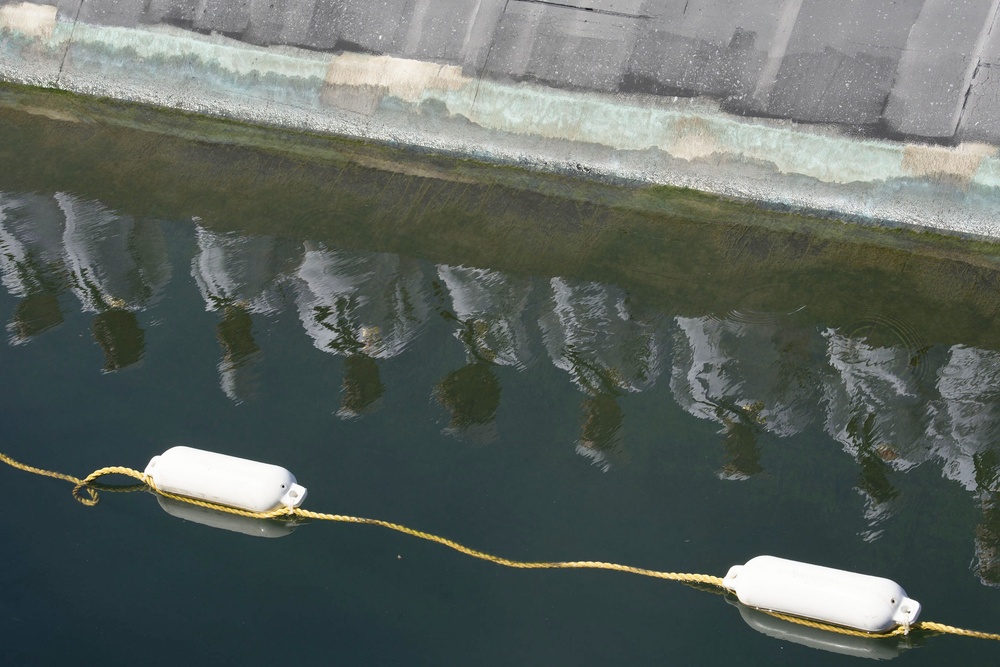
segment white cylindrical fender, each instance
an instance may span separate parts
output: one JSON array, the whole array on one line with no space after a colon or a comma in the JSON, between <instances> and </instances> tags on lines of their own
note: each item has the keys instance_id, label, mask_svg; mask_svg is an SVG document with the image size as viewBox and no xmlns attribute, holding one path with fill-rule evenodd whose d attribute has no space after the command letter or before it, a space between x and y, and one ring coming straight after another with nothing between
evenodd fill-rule
<instances>
[{"instance_id":1,"label":"white cylindrical fender","mask_svg":"<svg viewBox=\"0 0 1000 667\"><path fill-rule=\"evenodd\" d=\"M735 593L742 603L749 606L817 620L873 633L885 632L898 625L908 626L916 621L921 609L918 602L907 597L905 591L896 583L887 579L769 556L757 556L741 566L732 566L722 584Z\"/></svg>"},{"instance_id":2,"label":"white cylindrical fender","mask_svg":"<svg viewBox=\"0 0 1000 667\"><path fill-rule=\"evenodd\" d=\"M286 469L278 466L182 446L176 446L151 459L145 471L159 490L208 502L256 512L266 512L281 506L298 507L306 497L306 489L298 484L294 476Z\"/></svg>"}]
</instances>

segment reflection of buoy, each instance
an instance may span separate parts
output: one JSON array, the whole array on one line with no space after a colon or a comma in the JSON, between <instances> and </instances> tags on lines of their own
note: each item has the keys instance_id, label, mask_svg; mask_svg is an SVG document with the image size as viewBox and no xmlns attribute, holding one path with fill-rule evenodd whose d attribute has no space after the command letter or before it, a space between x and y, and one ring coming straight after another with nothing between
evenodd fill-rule
<instances>
[{"instance_id":1,"label":"reflection of buoy","mask_svg":"<svg viewBox=\"0 0 1000 667\"><path fill-rule=\"evenodd\" d=\"M921 609L919 602L909 598L899 585L887 579L768 556L757 556L741 566L732 566L723 581L723 586L736 593L741 603L752 607L779 612L874 633L887 631L898 625L907 628L916 621Z\"/></svg>"},{"instance_id":2,"label":"reflection of buoy","mask_svg":"<svg viewBox=\"0 0 1000 667\"><path fill-rule=\"evenodd\" d=\"M285 536L293 532L297 524L292 521L283 521L275 519L261 519L230 514L157 495L157 500L162 509L169 514L184 520L211 527L257 537L276 538Z\"/></svg>"},{"instance_id":3,"label":"reflection of buoy","mask_svg":"<svg viewBox=\"0 0 1000 667\"><path fill-rule=\"evenodd\" d=\"M182 446L176 446L151 459L145 470L159 491L255 512L266 512L281 506L298 507L306 497L306 489L296 483L295 477L286 469L278 466Z\"/></svg>"},{"instance_id":4,"label":"reflection of buoy","mask_svg":"<svg viewBox=\"0 0 1000 667\"><path fill-rule=\"evenodd\" d=\"M826 630L803 625L779 618L762 611L748 607L734 600L726 600L738 609L742 618L751 628L763 634L781 641L787 641L811 648L848 656L880 660L888 660L899 656L903 651L912 647L909 638L872 636L861 636L832 633Z\"/></svg>"}]
</instances>

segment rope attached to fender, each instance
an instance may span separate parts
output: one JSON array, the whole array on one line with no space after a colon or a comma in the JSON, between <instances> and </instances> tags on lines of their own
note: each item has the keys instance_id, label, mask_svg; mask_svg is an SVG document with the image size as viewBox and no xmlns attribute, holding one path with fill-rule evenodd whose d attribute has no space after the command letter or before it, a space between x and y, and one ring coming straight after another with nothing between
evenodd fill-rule
<instances>
[{"instance_id":1,"label":"rope attached to fender","mask_svg":"<svg viewBox=\"0 0 1000 667\"><path fill-rule=\"evenodd\" d=\"M693 573L667 572L601 561L523 561L506 558L468 547L458 542L438 535L379 519L315 512L297 507L282 506L266 512L250 511L209 502L163 491L157 488L153 480L144 473L127 467L113 466L98 469L81 479L74 476L26 465L0 452L0 461L14 468L27 472L73 483L72 497L87 506L95 506L99 501L98 490L126 492L149 490L165 498L215 511L248 518L265 519L298 518L346 523L374 525L445 546L465 555L506 567L520 569L585 569L610 570L705 587L719 593L727 593L722 577ZM800 625L843 635L870 638L883 638L906 635L913 630L933 634L945 634L1000 641L1000 633L990 633L964 629L929 621L920 621L907 627L898 626L884 633L870 633L767 610L761 610L776 618ZM134 478L140 483L123 488L96 483L98 479L110 475L120 475Z\"/></svg>"}]
</instances>

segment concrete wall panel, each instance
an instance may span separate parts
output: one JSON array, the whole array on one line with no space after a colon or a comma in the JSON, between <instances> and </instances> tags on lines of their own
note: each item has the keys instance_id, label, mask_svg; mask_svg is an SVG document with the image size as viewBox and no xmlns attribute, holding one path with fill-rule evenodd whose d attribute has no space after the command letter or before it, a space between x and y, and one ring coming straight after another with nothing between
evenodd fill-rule
<instances>
[{"instance_id":1,"label":"concrete wall panel","mask_svg":"<svg viewBox=\"0 0 1000 667\"><path fill-rule=\"evenodd\" d=\"M959 138L963 140L982 141L994 144L1000 144L1000 12L994 15L992 24L987 32L982 51L975 67L964 104L958 131Z\"/></svg>"},{"instance_id":2,"label":"concrete wall panel","mask_svg":"<svg viewBox=\"0 0 1000 667\"><path fill-rule=\"evenodd\" d=\"M88 23L113 26L134 26L138 24L146 9L146 0L85 0L80 7L76 19Z\"/></svg>"},{"instance_id":3,"label":"concrete wall panel","mask_svg":"<svg viewBox=\"0 0 1000 667\"><path fill-rule=\"evenodd\" d=\"M240 37L249 43L259 45L282 44L299 44L303 42L311 20L315 2L295 0L250 0L250 8L248 25Z\"/></svg>"},{"instance_id":4,"label":"concrete wall panel","mask_svg":"<svg viewBox=\"0 0 1000 667\"><path fill-rule=\"evenodd\" d=\"M354 45L367 52L378 54L387 54L399 52L404 42L412 0L344 0L343 14L340 26L340 31L344 42Z\"/></svg>"},{"instance_id":5,"label":"concrete wall panel","mask_svg":"<svg viewBox=\"0 0 1000 667\"><path fill-rule=\"evenodd\" d=\"M651 0L642 5L642 13L651 17L643 26L630 56L623 89L629 92L646 92L656 94L705 94L719 99L727 105L742 109L754 106L752 98L766 65L770 46L776 39L787 0L735 0L725 3L702 0L662 3Z\"/></svg>"},{"instance_id":6,"label":"concrete wall panel","mask_svg":"<svg viewBox=\"0 0 1000 667\"><path fill-rule=\"evenodd\" d=\"M483 11L483 2L428 0L414 0L408 26L403 37L399 53L406 57L452 64L463 64L469 46L469 40L476 22ZM488 40L492 38L492 29L479 37ZM502 10L503 3L493 0L490 4ZM494 20L498 20L500 14L496 12ZM489 47L487 42L483 46Z\"/></svg>"},{"instance_id":7,"label":"concrete wall panel","mask_svg":"<svg viewBox=\"0 0 1000 667\"><path fill-rule=\"evenodd\" d=\"M485 71L495 76L533 79L571 88L581 88L611 92L618 90L625 74L628 58L645 18L639 15L640 2L588 1L553 4L512 0L507 6L496 32Z\"/></svg>"},{"instance_id":8,"label":"concrete wall panel","mask_svg":"<svg viewBox=\"0 0 1000 667\"><path fill-rule=\"evenodd\" d=\"M896 73L895 82L884 114L889 125L898 132L929 137L951 137L955 134L973 75L984 45L984 39L995 19L1000 0L926 0L909 36Z\"/></svg>"},{"instance_id":9,"label":"concrete wall panel","mask_svg":"<svg viewBox=\"0 0 1000 667\"><path fill-rule=\"evenodd\" d=\"M201 0L195 12L194 27L199 30L212 31L238 36L243 35L249 25L251 8L251 0Z\"/></svg>"},{"instance_id":10,"label":"concrete wall panel","mask_svg":"<svg viewBox=\"0 0 1000 667\"><path fill-rule=\"evenodd\" d=\"M794 28L764 107L768 114L808 121L868 125L879 122L893 83L896 67L904 48L908 34L919 13L923 0L901 0L891 5L867 0L845 0L833 3L826 0L803 0Z\"/></svg>"},{"instance_id":11,"label":"concrete wall panel","mask_svg":"<svg viewBox=\"0 0 1000 667\"><path fill-rule=\"evenodd\" d=\"M83 0L41 0L38 4L51 5L57 6L58 11L58 15L61 20L72 21L77 17L82 8ZM18 4L18 0L9 0L11 4Z\"/></svg>"},{"instance_id":12,"label":"concrete wall panel","mask_svg":"<svg viewBox=\"0 0 1000 667\"><path fill-rule=\"evenodd\" d=\"M202 0L148 0L147 7L143 17L144 22L150 24L166 23L188 27L193 27Z\"/></svg>"},{"instance_id":13,"label":"concrete wall panel","mask_svg":"<svg viewBox=\"0 0 1000 667\"><path fill-rule=\"evenodd\" d=\"M494 37L501 19L509 0L476 0L470 3L474 9L471 20L467 25L463 40L462 57L461 64L470 75L481 75L485 69L487 58L491 54Z\"/></svg>"},{"instance_id":14,"label":"concrete wall panel","mask_svg":"<svg viewBox=\"0 0 1000 667\"><path fill-rule=\"evenodd\" d=\"M306 35L300 43L289 36L284 43L301 46L311 49L325 50L334 49L341 37L341 25L343 20L344 8L343 3L326 0L311 0L305 2L300 11L311 11L311 17Z\"/></svg>"}]
</instances>

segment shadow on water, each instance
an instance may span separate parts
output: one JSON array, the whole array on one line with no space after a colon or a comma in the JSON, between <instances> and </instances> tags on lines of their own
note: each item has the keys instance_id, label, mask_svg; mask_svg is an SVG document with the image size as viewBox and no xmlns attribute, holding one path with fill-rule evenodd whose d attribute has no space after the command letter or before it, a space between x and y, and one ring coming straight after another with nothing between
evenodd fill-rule
<instances>
[{"instance_id":1,"label":"shadow on water","mask_svg":"<svg viewBox=\"0 0 1000 667\"><path fill-rule=\"evenodd\" d=\"M281 414L269 396L272 358L300 355L282 411L313 404L309 392L331 376L341 397L322 408L338 423L326 427L365 444L391 433L413 447L412 458L380 473L394 479L416 469L442 485L458 483L450 468L461 457L469 475L524 513L548 512L528 494L506 494L512 467L483 473L466 450L510 452L494 463L563 474L577 502L605 487L628 499L633 491L612 478L645 470L635 486L657 494L693 475L686 495L696 506L756 501L767 511L786 494L817 512L838 513L873 562L895 521L909 521L922 489L957 507L940 482L960 489L965 506L945 530L960 534L979 586L1000 587L1000 343L994 326L1000 304L1000 264L992 246L795 217L680 191L580 182L352 143L292 135L0 87L0 275L9 299L8 342L25 350L83 316L104 359L98 370L113 378L145 374L152 318L183 310L184 322L210 317L217 363L212 392L230 406L248 404ZM909 646L886 640L840 642L741 608L745 621L767 636L840 654L890 659ZM507 438L526 431L521 424L555 423L571 463ZM820 479L773 479L813 458L838 467L847 495ZM295 525L251 521L223 528L279 538ZM557 512L544 519L552 546L571 533ZM178 375L198 375L182 347L170 358ZM477 504L448 505L457 527L475 525L462 519ZM731 525L734 541L758 544L750 527ZM419 448L440 435L452 446L431 455ZM571 524L582 532L592 517L575 515ZM508 405L519 406L516 420L504 416ZM601 482L573 487L588 474ZM160 330L182 324L156 319ZM197 511L190 521L213 523Z\"/></svg>"}]
</instances>

